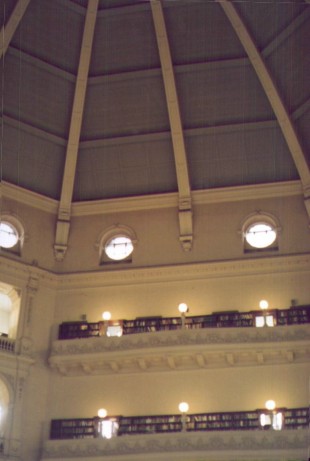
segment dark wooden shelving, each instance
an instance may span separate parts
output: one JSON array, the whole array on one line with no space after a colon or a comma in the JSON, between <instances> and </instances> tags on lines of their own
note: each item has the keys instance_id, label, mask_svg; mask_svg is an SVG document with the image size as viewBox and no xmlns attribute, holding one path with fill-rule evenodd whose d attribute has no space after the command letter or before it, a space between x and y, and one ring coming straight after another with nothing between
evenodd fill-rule
<instances>
[{"instance_id":1,"label":"dark wooden shelving","mask_svg":"<svg viewBox=\"0 0 310 461\"><path fill-rule=\"evenodd\" d=\"M186 317L184 323L184 328L188 330L194 329L213 328L230 328L255 327L255 319L266 315L273 316L274 326L294 325L310 323L310 305L304 305L302 306L294 306L288 309L277 309L265 311L251 311L247 312L231 311L226 311L216 312L207 315L191 316ZM182 324L181 317L168 317L166 318L158 316L159 317L141 317L131 320L121 320L111 322L111 325L121 324L124 335L182 329ZM65 322L60 325L59 330L59 339L67 339L97 337L104 335L106 323L102 322L89 323L84 320L79 322Z\"/></svg>"},{"instance_id":2,"label":"dark wooden shelving","mask_svg":"<svg viewBox=\"0 0 310 461\"><path fill-rule=\"evenodd\" d=\"M193 431L264 430L273 428L260 426L260 415L263 413L269 413L264 408L251 411L216 413L203 413L186 415L186 431ZM159 433L167 433L180 432L182 429L182 417L179 413L174 415L124 416L113 417L109 420L117 421L118 427L117 436ZM92 418L52 420L51 424L50 439L58 439L91 438L98 436L98 422L101 420L97 417ZM307 428L309 424L309 408L294 408L292 409L283 408L275 410L283 414L283 428L299 430Z\"/></svg>"}]
</instances>

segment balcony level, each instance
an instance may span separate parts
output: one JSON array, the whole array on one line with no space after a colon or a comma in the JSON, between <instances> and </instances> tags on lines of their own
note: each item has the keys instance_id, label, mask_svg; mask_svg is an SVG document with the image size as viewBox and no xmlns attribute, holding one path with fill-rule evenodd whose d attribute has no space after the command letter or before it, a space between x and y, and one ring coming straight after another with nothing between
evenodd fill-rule
<instances>
[{"instance_id":1,"label":"balcony level","mask_svg":"<svg viewBox=\"0 0 310 461\"><path fill-rule=\"evenodd\" d=\"M50 367L66 376L83 375L135 373L158 371L182 371L200 369L298 363L308 363L310 358L310 306L302 306L291 309L271 311L266 315L256 311L245 313L234 312L182 318L141 318L133 320L122 320L111 324L103 322L94 323L80 322L65 323L60 326L59 339L53 342L49 359ZM108 336L108 328L111 326L116 335ZM123 334L119 336L120 327Z\"/></svg>"},{"instance_id":2,"label":"balcony level","mask_svg":"<svg viewBox=\"0 0 310 461\"><path fill-rule=\"evenodd\" d=\"M73 459L84 461L91 459L98 460L103 458L108 461L116 460L133 461L138 459L159 460L166 459L169 453L169 460L181 460L187 461L211 459L218 460L231 460L235 459L252 460L282 460L285 454L286 459L303 460L307 459L309 412L309 408L296 408L292 409L280 409L266 414L266 410L257 410L245 412L213 413L208 414L140 416L104 418L53 420L51 424L50 440L44 443L42 461ZM109 424L117 430L106 432L105 424Z\"/></svg>"}]
</instances>

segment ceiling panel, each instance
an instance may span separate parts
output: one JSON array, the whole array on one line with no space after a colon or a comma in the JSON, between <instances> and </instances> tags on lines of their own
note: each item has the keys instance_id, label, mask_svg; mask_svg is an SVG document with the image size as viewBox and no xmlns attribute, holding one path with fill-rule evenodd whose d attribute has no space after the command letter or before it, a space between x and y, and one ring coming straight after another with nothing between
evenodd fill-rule
<instances>
[{"instance_id":1,"label":"ceiling panel","mask_svg":"<svg viewBox=\"0 0 310 461\"><path fill-rule=\"evenodd\" d=\"M74 191L74 200L87 200L135 195L140 195L173 192L177 190L176 176L171 141L169 137L164 140L129 143L98 148L80 150L78 160L76 181Z\"/></svg>"},{"instance_id":2,"label":"ceiling panel","mask_svg":"<svg viewBox=\"0 0 310 461\"><path fill-rule=\"evenodd\" d=\"M4 123L3 129L2 168L2 179L11 183L55 199L59 199L61 187L62 175L65 157L65 146L58 145L46 139L40 138L24 131Z\"/></svg>"},{"instance_id":3,"label":"ceiling panel","mask_svg":"<svg viewBox=\"0 0 310 461\"><path fill-rule=\"evenodd\" d=\"M162 0L174 69L182 123L185 133L191 185L196 189L299 179L298 175L270 104L256 74L219 2L206 0ZM163 79L149 0L99 0L99 4L84 111L74 190L74 201L161 193L178 191L168 112ZM26 12L1 65L2 113L6 122L0 140L3 146L3 179L54 198L59 198L85 17L88 0L31 0ZM282 98L295 121L297 132L310 161L309 103L310 99L309 77L310 73L310 18L305 1L233 1L263 54ZM5 9L0 7L0 19L6 22L16 2L12 0L5 0Z\"/></svg>"},{"instance_id":4,"label":"ceiling panel","mask_svg":"<svg viewBox=\"0 0 310 461\"><path fill-rule=\"evenodd\" d=\"M47 71L46 69L34 65L8 53L6 56L3 70L4 78L3 84L4 98L3 110L5 114L53 134L66 137L71 113L71 107L74 89L73 83Z\"/></svg>"},{"instance_id":5,"label":"ceiling panel","mask_svg":"<svg viewBox=\"0 0 310 461\"><path fill-rule=\"evenodd\" d=\"M279 128L267 128L260 130L245 130L241 131L216 133L211 135L186 137L190 175L193 189L200 189L218 187L237 186L249 184L257 184L278 181L282 181L299 179L295 166Z\"/></svg>"},{"instance_id":6,"label":"ceiling panel","mask_svg":"<svg viewBox=\"0 0 310 461\"><path fill-rule=\"evenodd\" d=\"M238 9L249 31L254 38L259 49L263 49L265 47L281 33L297 16L303 12L306 7L304 0L285 1L263 0L265 1L245 2L235 2Z\"/></svg>"},{"instance_id":7,"label":"ceiling panel","mask_svg":"<svg viewBox=\"0 0 310 461\"><path fill-rule=\"evenodd\" d=\"M17 0L6 0L5 3L0 3L0 28L7 23L14 8L17 2Z\"/></svg>"},{"instance_id":8,"label":"ceiling panel","mask_svg":"<svg viewBox=\"0 0 310 461\"><path fill-rule=\"evenodd\" d=\"M294 34L290 35L270 56L267 61L271 73L280 91L280 93L289 112L293 111L306 100L310 98L310 37L310 15L308 20L303 23Z\"/></svg>"},{"instance_id":9,"label":"ceiling panel","mask_svg":"<svg viewBox=\"0 0 310 461\"><path fill-rule=\"evenodd\" d=\"M246 121L265 120L274 119L275 117L273 112L260 83L251 65L247 62L232 61L230 65L206 66L206 69L195 71L195 66L192 66L188 72L181 71L176 73L176 80L180 103L182 117L184 127L188 128L231 123L237 123Z\"/></svg>"},{"instance_id":10,"label":"ceiling panel","mask_svg":"<svg viewBox=\"0 0 310 461\"><path fill-rule=\"evenodd\" d=\"M69 8L62 6L60 2L47 0L31 0L19 27L14 36L11 45L14 47L42 60L69 72L76 73L78 65L84 22L84 16Z\"/></svg>"},{"instance_id":11,"label":"ceiling panel","mask_svg":"<svg viewBox=\"0 0 310 461\"><path fill-rule=\"evenodd\" d=\"M298 134L301 140L304 150L304 152L310 169L310 109L308 109L308 111L303 114L295 123L297 131Z\"/></svg>"},{"instance_id":12,"label":"ceiling panel","mask_svg":"<svg viewBox=\"0 0 310 461\"><path fill-rule=\"evenodd\" d=\"M143 78L143 76L135 78L131 76L120 78L103 79L97 84L93 84L88 87L82 131L82 140L89 139L139 134L149 132L166 131L169 127L168 114L164 94L162 78L160 72L159 74Z\"/></svg>"},{"instance_id":13,"label":"ceiling panel","mask_svg":"<svg viewBox=\"0 0 310 461\"><path fill-rule=\"evenodd\" d=\"M101 75L140 69L148 69L160 66L156 39L154 33L150 6L140 11L128 9L121 15L122 9L118 10L117 14L110 14L98 16L96 25L92 55L90 69L90 76Z\"/></svg>"},{"instance_id":14,"label":"ceiling panel","mask_svg":"<svg viewBox=\"0 0 310 461\"><path fill-rule=\"evenodd\" d=\"M204 62L210 60L218 60L245 56L245 52L230 25L220 6L213 2L204 1L180 2L172 2L168 0L163 2L165 7L164 12L170 46L171 48L172 60L174 64L181 64L197 62Z\"/></svg>"}]
</instances>

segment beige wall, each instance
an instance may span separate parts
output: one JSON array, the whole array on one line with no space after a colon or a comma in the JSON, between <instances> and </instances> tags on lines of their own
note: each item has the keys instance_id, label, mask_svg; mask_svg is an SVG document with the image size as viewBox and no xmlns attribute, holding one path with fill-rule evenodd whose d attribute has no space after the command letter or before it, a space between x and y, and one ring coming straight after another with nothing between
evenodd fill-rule
<instances>
[{"instance_id":1,"label":"beige wall","mask_svg":"<svg viewBox=\"0 0 310 461\"><path fill-rule=\"evenodd\" d=\"M10 201L4 201L3 210L10 211L20 218L25 227L26 237L22 256L0 256L1 272L0 280L21 289L25 297L30 276L35 276L38 284L34 294L28 332L33 342L32 365L23 389L22 426L22 444L25 455L24 461L38 461L41 441L46 436L51 418L93 417L101 406L113 414L133 415L169 413L178 413L177 404L184 399L190 404L190 412L229 411L262 408L266 399L274 398L279 406L306 406L308 402L308 388L309 366L302 364L217 369L186 372L143 373L127 375L63 377L51 371L47 364L51 341L57 338L58 325L63 321L76 320L86 313L89 321L99 321L104 310L110 310L114 319L151 315L178 316L177 305L184 301L190 306L190 315L230 309L245 310L257 309L259 300L263 298L268 299L271 308L288 308L293 298L301 304L310 303L309 264L305 259L310 252L310 235L302 198L297 197L282 198L194 206L194 246L190 253L183 252L178 240L178 217L175 209L168 209L72 218L68 251L64 263L55 262L53 252L56 215ZM270 255L244 255L239 231L245 218L257 209L272 213L279 219L282 229L279 239L279 253ZM133 228L139 240L131 266L99 266L96 242L101 232L117 222ZM22 299L20 336L26 328L26 302Z\"/></svg>"},{"instance_id":2,"label":"beige wall","mask_svg":"<svg viewBox=\"0 0 310 461\"><path fill-rule=\"evenodd\" d=\"M258 210L270 213L279 220L281 228L278 255L293 254L310 251L310 235L305 207L301 195L292 197L249 200L225 203L215 203L195 206L193 212L194 234L193 249L189 252L184 252L179 242L178 216L176 208L166 208L148 211L124 212L88 216L72 217L67 254L63 263L56 263L53 254L56 220L56 215L29 207L10 200L3 200L2 212L10 212L19 217L25 228L26 237L21 259L29 264L36 263L39 267L56 272L105 271L115 270L115 266L99 266L99 251L96 244L101 233L112 225L119 224L127 225L135 231L138 241L130 267L148 267L164 265L227 260L252 257L252 255L244 255L240 231L243 222L248 215ZM269 256L267 252L261 256ZM128 268L128 264L120 267Z\"/></svg>"},{"instance_id":3,"label":"beige wall","mask_svg":"<svg viewBox=\"0 0 310 461\"><path fill-rule=\"evenodd\" d=\"M110 415L123 415L178 414L178 404L182 401L187 401L190 406L190 413L195 413L225 411L243 411L260 408L264 408L265 401L272 398L281 407L291 407L307 406L308 398L308 381L310 366L303 364L298 365L286 365L217 369L183 372L146 373L142 374L84 377L75 377L71 378L55 376L51 379L50 414L52 418L75 417L91 417L96 415L99 408L106 408Z\"/></svg>"}]
</instances>

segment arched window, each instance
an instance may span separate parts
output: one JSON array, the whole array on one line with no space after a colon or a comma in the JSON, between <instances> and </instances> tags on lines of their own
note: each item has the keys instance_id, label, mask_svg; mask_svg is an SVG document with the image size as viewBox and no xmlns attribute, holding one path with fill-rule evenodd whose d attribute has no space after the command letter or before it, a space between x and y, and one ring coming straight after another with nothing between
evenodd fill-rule
<instances>
[{"instance_id":1,"label":"arched window","mask_svg":"<svg viewBox=\"0 0 310 461\"><path fill-rule=\"evenodd\" d=\"M11 339L16 339L17 335L17 331L20 309L20 295L18 290L12 286L4 283L0 282L0 337L7 337Z\"/></svg>"},{"instance_id":2,"label":"arched window","mask_svg":"<svg viewBox=\"0 0 310 461\"><path fill-rule=\"evenodd\" d=\"M1 250L9 253L19 254L20 256L24 241L24 229L19 219L12 215L8 214L5 214L0 216L0 246Z\"/></svg>"},{"instance_id":3,"label":"arched window","mask_svg":"<svg viewBox=\"0 0 310 461\"><path fill-rule=\"evenodd\" d=\"M242 234L244 250L245 253L249 252L270 251L278 250L278 240L280 229L278 221L276 218L268 213L260 212L256 212L247 217L244 222L242 228Z\"/></svg>"},{"instance_id":4,"label":"arched window","mask_svg":"<svg viewBox=\"0 0 310 461\"><path fill-rule=\"evenodd\" d=\"M3 441L5 437L6 433L6 424L8 416L10 400L10 394L7 386L3 379L2 379L0 375L0 445L2 442L2 449L3 447Z\"/></svg>"},{"instance_id":5,"label":"arched window","mask_svg":"<svg viewBox=\"0 0 310 461\"><path fill-rule=\"evenodd\" d=\"M99 237L97 243L99 250L100 264L104 264L127 263L132 261L132 255L137 241L136 236L133 230L127 226L123 225L114 225L102 232Z\"/></svg>"}]
</instances>

